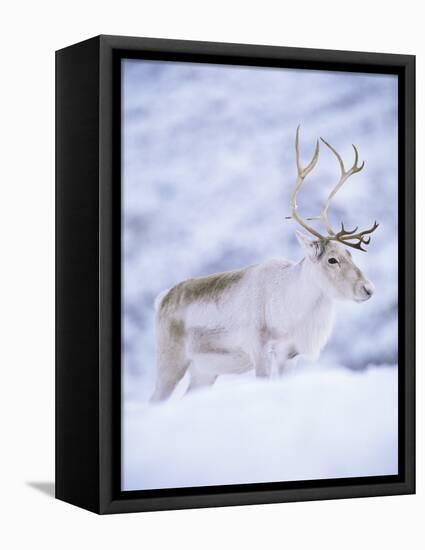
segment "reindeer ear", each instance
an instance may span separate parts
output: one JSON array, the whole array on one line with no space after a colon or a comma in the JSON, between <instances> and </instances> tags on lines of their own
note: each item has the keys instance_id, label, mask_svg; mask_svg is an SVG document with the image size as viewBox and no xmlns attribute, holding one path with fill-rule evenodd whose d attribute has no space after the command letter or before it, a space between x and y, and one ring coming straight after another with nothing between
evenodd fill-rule
<instances>
[{"instance_id":1,"label":"reindeer ear","mask_svg":"<svg viewBox=\"0 0 425 550\"><path fill-rule=\"evenodd\" d=\"M317 240L313 240L308 237L303 233L297 230L295 232L297 239L306 253L310 258L315 258L319 255L320 251L320 244Z\"/></svg>"}]
</instances>

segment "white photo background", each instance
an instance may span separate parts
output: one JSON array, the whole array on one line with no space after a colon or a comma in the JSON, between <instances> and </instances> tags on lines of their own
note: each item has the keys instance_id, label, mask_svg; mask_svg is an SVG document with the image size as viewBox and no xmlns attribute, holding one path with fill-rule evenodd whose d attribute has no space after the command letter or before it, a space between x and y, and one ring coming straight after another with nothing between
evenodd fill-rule
<instances>
[{"instance_id":1,"label":"white photo background","mask_svg":"<svg viewBox=\"0 0 425 550\"><path fill-rule=\"evenodd\" d=\"M123 242L122 365L122 489L127 490L397 474L397 265L397 77L389 75L278 69L134 60L123 61L122 92L122 213ZM301 155L304 162L310 160L317 137L324 136L340 153L349 167L353 160L352 143L356 144L366 168L351 178L333 201L329 216L335 226L370 228L375 219L381 224L372 237L367 253L352 251L354 260L377 287L373 298L364 304L340 303L332 336L317 363L300 362L297 370L280 379L257 381L253 373L219 378L215 386L183 397L186 378L171 399L157 406L148 404L155 376L154 300L158 293L187 278L236 269L274 257L301 260L302 252L294 236L295 222L283 219L289 214L289 196L295 180L295 130L301 124ZM337 181L339 170L335 157L322 145L319 161L299 196L299 209L304 216L317 215L329 190Z\"/></svg>"}]
</instances>

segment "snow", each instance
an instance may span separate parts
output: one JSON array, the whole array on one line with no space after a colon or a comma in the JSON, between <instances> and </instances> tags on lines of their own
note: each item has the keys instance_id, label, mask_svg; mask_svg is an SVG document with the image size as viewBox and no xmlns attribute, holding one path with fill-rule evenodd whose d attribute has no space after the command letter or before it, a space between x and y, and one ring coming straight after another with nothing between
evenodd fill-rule
<instances>
[{"instance_id":1,"label":"snow","mask_svg":"<svg viewBox=\"0 0 425 550\"><path fill-rule=\"evenodd\" d=\"M371 367L362 373L341 369L303 369L278 380L260 381L247 377L225 380L212 389L198 390L184 397L177 396L162 404L128 403L125 408L126 421L124 434L123 489L128 490L316 479L397 474L397 370L392 367Z\"/></svg>"}]
</instances>

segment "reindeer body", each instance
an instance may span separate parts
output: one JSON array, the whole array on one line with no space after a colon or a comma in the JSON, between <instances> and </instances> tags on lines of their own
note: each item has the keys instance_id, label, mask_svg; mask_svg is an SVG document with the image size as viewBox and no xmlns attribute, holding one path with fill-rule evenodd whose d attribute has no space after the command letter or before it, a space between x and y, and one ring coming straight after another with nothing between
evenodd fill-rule
<instances>
[{"instance_id":1,"label":"reindeer body","mask_svg":"<svg viewBox=\"0 0 425 550\"><path fill-rule=\"evenodd\" d=\"M349 178L363 169L364 163L358 166L358 152L353 144L355 159L351 168L346 171L342 158L330 144L321 139L337 158L341 173L339 180L329 195L319 217L303 219L298 212L296 198L305 178L317 164L320 144L318 140L311 162L306 167L301 166L299 150L299 126L295 141L297 176L290 200L291 218L316 238L312 241L305 234L297 232L297 237L305 252L305 257L299 264L282 259L271 260L239 270L187 280L161 294L156 302L157 364L157 380L152 400L166 399L189 368L191 374L190 389L213 384L219 375L245 372L254 369L258 377L269 377L274 357L281 375L287 365L301 355L317 358L328 339L332 328L334 299L343 299L363 302L373 295L373 286L354 263L347 247L363 251L370 242L370 235L379 225L375 222L371 228L359 232L346 230L342 222L340 231L335 232L328 219L328 211L331 200ZM319 219L326 226L327 234L323 235L308 223L308 219Z\"/></svg>"},{"instance_id":2,"label":"reindeer body","mask_svg":"<svg viewBox=\"0 0 425 550\"><path fill-rule=\"evenodd\" d=\"M270 377L274 357L280 372L300 355L317 357L330 335L333 317L333 300L327 297L318 285L312 282L309 262L294 263L283 259L275 259L237 271L188 280L163 293L157 301L156 322L158 355L157 362L157 383L153 399L158 400L167 398L188 369L191 376L190 389L212 384L219 375L241 373L254 369L258 377Z\"/></svg>"}]
</instances>

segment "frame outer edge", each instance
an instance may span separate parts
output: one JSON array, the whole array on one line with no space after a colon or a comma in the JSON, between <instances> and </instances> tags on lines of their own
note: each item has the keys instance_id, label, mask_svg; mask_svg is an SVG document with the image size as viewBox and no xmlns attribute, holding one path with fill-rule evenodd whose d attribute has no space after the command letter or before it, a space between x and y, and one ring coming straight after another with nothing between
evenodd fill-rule
<instances>
[{"instance_id":1,"label":"frame outer edge","mask_svg":"<svg viewBox=\"0 0 425 550\"><path fill-rule=\"evenodd\" d=\"M98 253L98 198L97 185L99 165L98 152L98 99L99 88L97 83L98 65L98 39L94 38L56 52L56 351L55 380L56 400L55 497L94 512L98 512L99 478L99 448L96 436L98 429L99 356L96 341L98 334L98 270L96 265Z\"/></svg>"},{"instance_id":2,"label":"frame outer edge","mask_svg":"<svg viewBox=\"0 0 425 550\"><path fill-rule=\"evenodd\" d=\"M407 65L414 56L405 54L326 49L304 48L258 44L231 43L219 42L141 37L134 37L114 35L100 35L101 41L111 49L129 50L185 54L197 53L195 54L237 56L250 58L263 56L272 59L280 59L284 58L299 61L318 61L329 62L333 64L365 64L391 67Z\"/></svg>"},{"instance_id":3,"label":"frame outer edge","mask_svg":"<svg viewBox=\"0 0 425 550\"><path fill-rule=\"evenodd\" d=\"M114 406L112 397L114 393L114 366L115 350L112 345L114 328L113 315L113 296L111 275L114 269L112 248L113 242L113 189L114 179L112 158L113 138L112 94L113 86L112 56L113 51L101 35L99 41L99 57L100 61L99 82L99 238L99 353L100 360L99 387L99 447L100 451L99 476L99 514L109 513L110 506L113 500L113 474L117 450L114 446L113 433L114 420L119 412Z\"/></svg>"},{"instance_id":4,"label":"frame outer edge","mask_svg":"<svg viewBox=\"0 0 425 550\"><path fill-rule=\"evenodd\" d=\"M406 317L405 332L406 354L406 423L405 430L406 438L405 445L406 483L408 492L416 493L416 439L415 434L416 430L415 413L416 409L415 374L416 343L415 332L415 247L416 243L415 230L415 184L416 180L415 157L415 151L416 131L415 126L416 114L416 59L413 55L408 57L405 64L405 127L404 131L405 149L405 217L406 228L404 245L406 262L405 267L405 311Z\"/></svg>"},{"instance_id":5,"label":"frame outer edge","mask_svg":"<svg viewBox=\"0 0 425 550\"><path fill-rule=\"evenodd\" d=\"M113 372L115 351L112 346L113 322L111 306L113 261L111 246L113 239L113 219L112 214L114 171L111 154L113 145L112 133L113 127L112 101L113 79L112 64L115 50L149 51L162 53L254 57L263 56L277 60L286 58L298 62L311 60L333 64L382 66L395 71L404 70L406 75L405 84L405 150L406 207L414 205L414 92L415 57L407 55L321 50L188 41L125 37L101 35L99 41L100 68L99 75L99 243L99 387L99 514L207 507L343 498L349 498L408 494L414 492L414 350L407 358L412 363L406 376L406 389L409 400L406 407L406 478L404 482L378 483L292 489L262 490L237 492L230 486L223 493L209 494L207 488L205 494L134 498L124 498L114 494L113 469L116 464L116 449L114 450L113 428L118 408L113 409ZM414 246L406 247L406 282L414 283ZM406 318L406 344L414 344L414 332L407 330L415 327L414 311ZM406 218L407 234L414 236L414 219L411 210ZM414 287L406 290L406 310L414 305ZM336 66L334 70L344 70Z\"/></svg>"}]
</instances>

